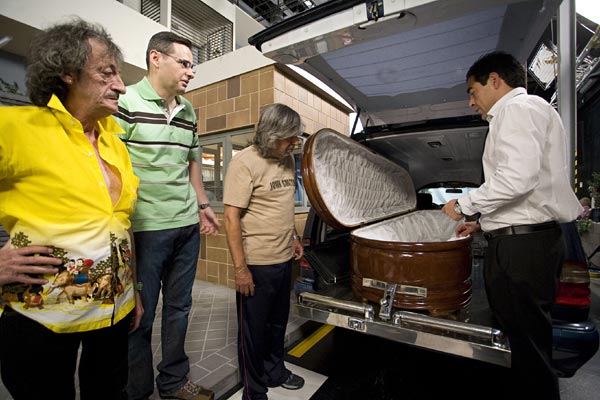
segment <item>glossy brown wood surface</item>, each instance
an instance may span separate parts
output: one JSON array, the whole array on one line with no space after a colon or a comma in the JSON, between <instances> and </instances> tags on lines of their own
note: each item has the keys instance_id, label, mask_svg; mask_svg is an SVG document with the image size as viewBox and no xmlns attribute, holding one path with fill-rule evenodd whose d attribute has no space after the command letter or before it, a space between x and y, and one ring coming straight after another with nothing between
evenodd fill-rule
<instances>
[{"instance_id":1,"label":"glossy brown wood surface","mask_svg":"<svg viewBox=\"0 0 600 400\"><path fill-rule=\"evenodd\" d=\"M356 296L378 303L383 295L383 290L362 286L363 278L371 278L380 281L427 288L427 297L421 297L408 294L396 293L393 307L414 310L426 310L434 314L449 312L460 309L470 301L472 289L471 278L471 238L458 241L421 243L389 242L361 238L352 235L352 253L351 257L352 279L352 290Z\"/></svg>"}]
</instances>

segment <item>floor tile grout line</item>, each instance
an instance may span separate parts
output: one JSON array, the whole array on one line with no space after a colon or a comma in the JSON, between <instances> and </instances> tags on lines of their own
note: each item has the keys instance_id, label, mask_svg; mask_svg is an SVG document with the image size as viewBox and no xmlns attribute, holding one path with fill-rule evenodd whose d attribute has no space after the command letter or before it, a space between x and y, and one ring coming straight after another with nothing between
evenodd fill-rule
<instances>
[{"instance_id":1,"label":"floor tile grout line","mask_svg":"<svg viewBox=\"0 0 600 400\"><path fill-rule=\"evenodd\" d=\"M203 346L202 344L201 360L204 360L205 357L204 357L206 349L206 343L208 339L208 336L212 319L212 315L215 298L215 296L214 291L210 291L212 292L210 307L210 310L208 318L208 322L204 337Z\"/></svg>"}]
</instances>

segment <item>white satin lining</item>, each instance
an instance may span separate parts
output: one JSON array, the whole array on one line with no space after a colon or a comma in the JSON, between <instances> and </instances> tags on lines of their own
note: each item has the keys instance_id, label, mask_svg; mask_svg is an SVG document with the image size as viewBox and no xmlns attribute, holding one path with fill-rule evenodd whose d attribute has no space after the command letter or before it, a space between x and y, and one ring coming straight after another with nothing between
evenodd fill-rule
<instances>
[{"instance_id":1,"label":"white satin lining","mask_svg":"<svg viewBox=\"0 0 600 400\"><path fill-rule=\"evenodd\" d=\"M407 171L381 156L374 154L367 148L346 137L329 130L322 130L317 135L313 150L313 162L318 189L324 202L335 219L344 225L350 227L400 214L415 208L416 196L412 181Z\"/></svg>"},{"instance_id":2,"label":"white satin lining","mask_svg":"<svg viewBox=\"0 0 600 400\"><path fill-rule=\"evenodd\" d=\"M461 221L454 221L439 210L422 210L411 213L365 227L354 230L351 235L366 239L390 242L414 242L418 243L433 242L441 242L453 240L462 240L467 238L456 238L455 234L455 230Z\"/></svg>"}]
</instances>

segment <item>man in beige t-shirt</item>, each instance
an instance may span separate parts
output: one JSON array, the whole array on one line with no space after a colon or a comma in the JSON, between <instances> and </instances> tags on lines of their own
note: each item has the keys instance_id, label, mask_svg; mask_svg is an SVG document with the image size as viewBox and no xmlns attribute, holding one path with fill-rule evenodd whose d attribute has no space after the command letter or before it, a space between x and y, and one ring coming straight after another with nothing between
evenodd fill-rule
<instances>
[{"instance_id":1,"label":"man in beige t-shirt","mask_svg":"<svg viewBox=\"0 0 600 400\"><path fill-rule=\"evenodd\" d=\"M303 255L303 247L294 227L295 164L291 153L299 142L302 129L300 116L284 104L271 104L262 109L253 144L236 155L229 164L224 187L225 226L229 248L234 262L239 328L238 357L244 389L242 400L266 400L268 387L281 386L289 390L300 389L305 380L286 369L284 363L284 338L290 306L291 276L292 259L299 260Z\"/></svg>"}]
</instances>

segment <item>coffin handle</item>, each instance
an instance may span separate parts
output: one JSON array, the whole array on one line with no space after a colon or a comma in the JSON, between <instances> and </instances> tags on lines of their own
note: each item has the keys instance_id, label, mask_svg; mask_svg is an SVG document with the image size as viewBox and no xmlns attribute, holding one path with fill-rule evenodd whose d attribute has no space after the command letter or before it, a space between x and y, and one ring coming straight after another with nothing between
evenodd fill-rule
<instances>
[{"instance_id":1,"label":"coffin handle","mask_svg":"<svg viewBox=\"0 0 600 400\"><path fill-rule=\"evenodd\" d=\"M379 317L383 320L391 320L391 314L393 307L393 303L395 296L397 288L397 284L386 284L384 292L384 296L380 300L380 306Z\"/></svg>"},{"instance_id":2,"label":"coffin handle","mask_svg":"<svg viewBox=\"0 0 600 400\"><path fill-rule=\"evenodd\" d=\"M416 325L437 329L478 338L487 342L496 347L505 348L509 348L508 342L503 333L497 329L474 324L469 324L457 321L452 321L411 312L403 311L396 311L393 316L393 320L394 324L399 326Z\"/></svg>"},{"instance_id":3,"label":"coffin handle","mask_svg":"<svg viewBox=\"0 0 600 400\"><path fill-rule=\"evenodd\" d=\"M366 320L373 320L374 316L374 308L372 305L361 303L344 300L340 300L329 297L307 292L303 292L298 295L298 300L299 304L303 305L316 304L325 307L329 307L346 310L346 311L358 313L362 314Z\"/></svg>"}]
</instances>

